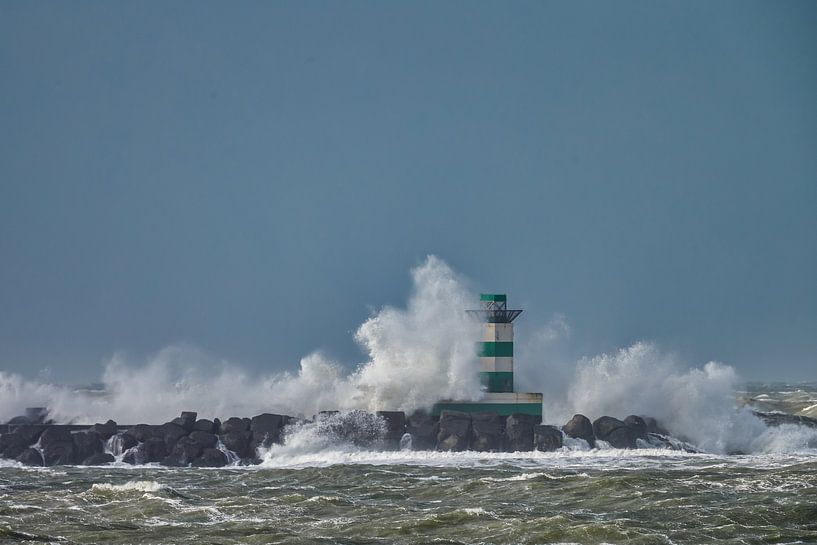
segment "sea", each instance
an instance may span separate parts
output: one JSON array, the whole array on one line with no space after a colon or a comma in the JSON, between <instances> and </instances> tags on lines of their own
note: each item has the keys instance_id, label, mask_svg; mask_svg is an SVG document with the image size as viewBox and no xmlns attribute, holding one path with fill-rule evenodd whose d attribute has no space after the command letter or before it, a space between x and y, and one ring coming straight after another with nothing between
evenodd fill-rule
<instances>
[{"instance_id":1,"label":"sea","mask_svg":"<svg viewBox=\"0 0 817 545\"><path fill-rule=\"evenodd\" d=\"M264 453L262 465L213 469L131 466L121 463L100 467L27 468L10 461L0 462L0 543L133 544L527 544L551 543L704 544L817 543L817 431L783 427L772 448L745 454L698 453L650 448L623 450L608 448L589 449L582 441L569 442L559 452L510 453L379 451L319 443L315 447L275 447ZM810 416L817 408L817 384L775 385L750 385L737 398L755 409Z\"/></svg>"}]
</instances>

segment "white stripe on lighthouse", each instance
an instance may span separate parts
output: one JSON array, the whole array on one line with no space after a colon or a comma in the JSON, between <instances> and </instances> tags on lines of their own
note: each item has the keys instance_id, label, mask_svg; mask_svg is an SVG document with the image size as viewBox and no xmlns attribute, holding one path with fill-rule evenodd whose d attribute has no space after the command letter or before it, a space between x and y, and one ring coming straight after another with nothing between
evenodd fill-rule
<instances>
[{"instance_id":1,"label":"white stripe on lighthouse","mask_svg":"<svg viewBox=\"0 0 817 545\"><path fill-rule=\"evenodd\" d=\"M484 372L513 372L513 357L480 357L481 369Z\"/></svg>"},{"instance_id":2,"label":"white stripe on lighthouse","mask_svg":"<svg viewBox=\"0 0 817 545\"><path fill-rule=\"evenodd\" d=\"M483 333L483 341L488 342L513 342L513 323L485 323Z\"/></svg>"}]
</instances>

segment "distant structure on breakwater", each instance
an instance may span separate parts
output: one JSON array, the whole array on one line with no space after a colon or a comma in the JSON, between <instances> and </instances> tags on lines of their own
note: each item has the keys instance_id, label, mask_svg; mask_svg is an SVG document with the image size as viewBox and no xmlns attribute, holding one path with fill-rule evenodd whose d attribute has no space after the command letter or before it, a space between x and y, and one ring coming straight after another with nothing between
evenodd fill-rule
<instances>
[{"instance_id":1,"label":"distant structure on breakwater","mask_svg":"<svg viewBox=\"0 0 817 545\"><path fill-rule=\"evenodd\" d=\"M453 410L474 413L495 413L501 416L509 416L513 414L526 414L541 418L543 397L541 393L522 393L514 391L514 365L513 361L514 349L513 321L522 313L522 309L507 309L507 294L480 294L481 309L466 311L483 322L483 336L478 348L480 360L480 378L484 392L482 398L476 401L454 400L441 400L433 406L433 414L438 415L444 410Z\"/></svg>"}]
</instances>

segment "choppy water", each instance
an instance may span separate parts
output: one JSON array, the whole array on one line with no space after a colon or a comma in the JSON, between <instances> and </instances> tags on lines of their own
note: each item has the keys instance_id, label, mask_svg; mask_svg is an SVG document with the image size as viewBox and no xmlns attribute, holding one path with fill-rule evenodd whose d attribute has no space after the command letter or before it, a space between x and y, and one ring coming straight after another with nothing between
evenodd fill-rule
<instances>
[{"instance_id":1,"label":"choppy water","mask_svg":"<svg viewBox=\"0 0 817 545\"><path fill-rule=\"evenodd\" d=\"M599 451L520 455L389 453L345 454L297 467L236 468L213 470L140 467L33 469L5 466L0 474L0 543L52 542L85 543L540 543L817 543L817 457L811 455L717 456L645 451Z\"/></svg>"},{"instance_id":2,"label":"choppy water","mask_svg":"<svg viewBox=\"0 0 817 545\"><path fill-rule=\"evenodd\" d=\"M812 439L786 452L769 453L733 456L654 450L564 450L556 453L494 454L477 453L387 452L275 447L262 466L213 469L178 469L142 466L26 468L11 462L0 462L0 543L152 544L463 543L568 543L703 544L817 543L817 450Z\"/></svg>"}]
</instances>

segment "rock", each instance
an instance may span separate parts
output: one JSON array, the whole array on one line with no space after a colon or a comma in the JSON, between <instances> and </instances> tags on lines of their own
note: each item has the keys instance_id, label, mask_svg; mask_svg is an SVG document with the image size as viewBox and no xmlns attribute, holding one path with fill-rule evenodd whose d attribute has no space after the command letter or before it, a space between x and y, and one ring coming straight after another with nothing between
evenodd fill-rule
<instances>
[{"instance_id":1,"label":"rock","mask_svg":"<svg viewBox=\"0 0 817 545\"><path fill-rule=\"evenodd\" d=\"M638 439L647 440L647 425L645 421L640 417L636 415L629 415L624 419L624 423L628 426L634 435Z\"/></svg>"},{"instance_id":2,"label":"rock","mask_svg":"<svg viewBox=\"0 0 817 545\"><path fill-rule=\"evenodd\" d=\"M9 425L27 425L34 424L33 420L27 416L21 416L16 416L10 419L7 423Z\"/></svg>"},{"instance_id":3,"label":"rock","mask_svg":"<svg viewBox=\"0 0 817 545\"><path fill-rule=\"evenodd\" d=\"M250 424L250 430L252 433L252 441L254 448L262 447L268 447L275 443L281 443L281 433L284 426L289 423L289 417L277 414L264 413L253 417Z\"/></svg>"},{"instance_id":4,"label":"rock","mask_svg":"<svg viewBox=\"0 0 817 545\"><path fill-rule=\"evenodd\" d=\"M464 412L458 411L442 410L439 422L439 430L437 438L437 450L448 451L463 451L468 449L471 432L471 414Z\"/></svg>"},{"instance_id":5,"label":"rock","mask_svg":"<svg viewBox=\"0 0 817 545\"><path fill-rule=\"evenodd\" d=\"M44 425L25 425L15 428L14 433L15 433L23 437L25 441L27 441L29 445L36 443L43 432L48 427Z\"/></svg>"},{"instance_id":6,"label":"rock","mask_svg":"<svg viewBox=\"0 0 817 545\"><path fill-rule=\"evenodd\" d=\"M89 430L97 433L102 441L107 441L111 437L117 434L118 430L117 425L115 421L109 419L108 421L103 424L99 423L94 424Z\"/></svg>"},{"instance_id":7,"label":"rock","mask_svg":"<svg viewBox=\"0 0 817 545\"><path fill-rule=\"evenodd\" d=\"M188 434L188 430L175 422L170 422L164 424L159 427L159 432L165 444L166 451L170 453L178 440Z\"/></svg>"},{"instance_id":8,"label":"rock","mask_svg":"<svg viewBox=\"0 0 817 545\"><path fill-rule=\"evenodd\" d=\"M509 452L521 452L533 450L534 446L533 428L541 422L541 417L527 414L513 414L506 419L505 432L505 449Z\"/></svg>"},{"instance_id":9,"label":"rock","mask_svg":"<svg viewBox=\"0 0 817 545\"><path fill-rule=\"evenodd\" d=\"M28 466L44 466L44 461L39 451L33 448L26 448L23 452L16 457L16 461Z\"/></svg>"},{"instance_id":10,"label":"rock","mask_svg":"<svg viewBox=\"0 0 817 545\"><path fill-rule=\"evenodd\" d=\"M226 465L228 461L226 455L220 450L213 448L205 448L200 457L193 461L192 465L195 467L222 467Z\"/></svg>"},{"instance_id":11,"label":"rock","mask_svg":"<svg viewBox=\"0 0 817 545\"><path fill-rule=\"evenodd\" d=\"M126 431L125 433L133 437L137 442L141 443L152 437L156 437L157 436L162 437L162 433L157 432L158 426L156 426L145 424L137 424Z\"/></svg>"},{"instance_id":12,"label":"rock","mask_svg":"<svg viewBox=\"0 0 817 545\"><path fill-rule=\"evenodd\" d=\"M117 435L120 439L120 448L122 453L123 453L130 449L138 444L138 442L135 437L127 433Z\"/></svg>"},{"instance_id":13,"label":"rock","mask_svg":"<svg viewBox=\"0 0 817 545\"><path fill-rule=\"evenodd\" d=\"M95 431L87 430L73 433L74 451L74 463L79 463L95 454L100 453L104 450L104 446L99 434Z\"/></svg>"},{"instance_id":14,"label":"rock","mask_svg":"<svg viewBox=\"0 0 817 545\"><path fill-rule=\"evenodd\" d=\"M383 438L383 448L387 450L400 450L400 440L406 432L406 420L405 413L401 411L377 411L376 416L382 419L385 423L385 434Z\"/></svg>"},{"instance_id":15,"label":"rock","mask_svg":"<svg viewBox=\"0 0 817 545\"><path fill-rule=\"evenodd\" d=\"M634 431L622 421L609 416L602 416L593 422L593 427L594 433L597 439L605 441L615 448L636 448L636 437Z\"/></svg>"},{"instance_id":16,"label":"rock","mask_svg":"<svg viewBox=\"0 0 817 545\"><path fill-rule=\"evenodd\" d=\"M248 431L249 427L246 422L242 419L237 417L231 417L221 423L220 434L226 434L234 432L241 432Z\"/></svg>"},{"instance_id":17,"label":"rock","mask_svg":"<svg viewBox=\"0 0 817 545\"><path fill-rule=\"evenodd\" d=\"M82 465L89 466L95 466L104 465L115 462L115 457L108 453L100 452L92 455L82 461Z\"/></svg>"},{"instance_id":18,"label":"rock","mask_svg":"<svg viewBox=\"0 0 817 545\"><path fill-rule=\"evenodd\" d=\"M206 419L198 419L193 428L194 431L202 431L210 433L218 433L218 428L214 422L210 420Z\"/></svg>"},{"instance_id":19,"label":"rock","mask_svg":"<svg viewBox=\"0 0 817 545\"><path fill-rule=\"evenodd\" d=\"M570 437L582 439L586 441L592 449L595 447L595 435L593 429L593 425L587 417L581 414L575 414L563 427L564 434Z\"/></svg>"},{"instance_id":20,"label":"rock","mask_svg":"<svg viewBox=\"0 0 817 545\"><path fill-rule=\"evenodd\" d=\"M667 436L671 435L655 418L649 417L642 417L647 427L647 432L648 434L652 433Z\"/></svg>"},{"instance_id":21,"label":"rock","mask_svg":"<svg viewBox=\"0 0 817 545\"><path fill-rule=\"evenodd\" d=\"M0 456L12 459L16 458L25 451L26 448L36 443L38 439L47 426L40 425L22 425L17 427L10 433L5 433L0 436Z\"/></svg>"},{"instance_id":22,"label":"rock","mask_svg":"<svg viewBox=\"0 0 817 545\"><path fill-rule=\"evenodd\" d=\"M139 447L133 447L124 453L122 460L123 462L128 464L135 465L141 463L137 458L139 454Z\"/></svg>"},{"instance_id":23,"label":"rock","mask_svg":"<svg viewBox=\"0 0 817 545\"><path fill-rule=\"evenodd\" d=\"M160 462L167 456L167 452L163 438L157 437L150 437L144 442L140 443L136 446L126 451L123 457L123 462L131 464L140 464Z\"/></svg>"},{"instance_id":24,"label":"rock","mask_svg":"<svg viewBox=\"0 0 817 545\"><path fill-rule=\"evenodd\" d=\"M505 419L494 413L476 413L471 415L471 423L472 429L471 434L470 447L472 450L488 452L502 452L504 433Z\"/></svg>"},{"instance_id":25,"label":"rock","mask_svg":"<svg viewBox=\"0 0 817 545\"><path fill-rule=\"evenodd\" d=\"M203 431L194 430L188 437L193 440L200 444L204 448L214 448L218 441L218 437L214 434Z\"/></svg>"},{"instance_id":26,"label":"rock","mask_svg":"<svg viewBox=\"0 0 817 545\"><path fill-rule=\"evenodd\" d=\"M174 419L170 422L177 425L184 429L186 433L190 433L194 428L196 422L197 414L196 412L185 411L181 413L180 417Z\"/></svg>"},{"instance_id":27,"label":"rock","mask_svg":"<svg viewBox=\"0 0 817 545\"><path fill-rule=\"evenodd\" d=\"M190 464L203 453L204 447L197 441L189 436L186 436L179 439L176 443L171 453L162 460L162 465L176 467L184 467Z\"/></svg>"},{"instance_id":28,"label":"rock","mask_svg":"<svg viewBox=\"0 0 817 545\"><path fill-rule=\"evenodd\" d=\"M254 454L251 449L251 433L248 431L232 431L221 435L222 442L228 450L232 451L241 458L251 458Z\"/></svg>"},{"instance_id":29,"label":"rock","mask_svg":"<svg viewBox=\"0 0 817 545\"><path fill-rule=\"evenodd\" d=\"M142 464L143 463L150 463L159 462L167 456L167 449L163 438L155 437L151 437L139 446L144 457Z\"/></svg>"},{"instance_id":30,"label":"rock","mask_svg":"<svg viewBox=\"0 0 817 545\"><path fill-rule=\"evenodd\" d=\"M0 436L0 455L6 458L14 459L21 455L32 443L23 435L14 432L12 433L7 433Z\"/></svg>"},{"instance_id":31,"label":"rock","mask_svg":"<svg viewBox=\"0 0 817 545\"><path fill-rule=\"evenodd\" d=\"M42 453L44 465L48 466L59 465L69 465L75 463L74 453L75 451L73 438L71 433L68 428L60 426L51 426L46 429L39 438L39 443Z\"/></svg>"},{"instance_id":32,"label":"rock","mask_svg":"<svg viewBox=\"0 0 817 545\"><path fill-rule=\"evenodd\" d=\"M534 436L534 445L536 450L544 452L550 452L562 448L563 444L563 436L561 431L554 426L548 425L536 425L533 430Z\"/></svg>"},{"instance_id":33,"label":"rock","mask_svg":"<svg viewBox=\"0 0 817 545\"><path fill-rule=\"evenodd\" d=\"M437 437L439 430L438 420L430 415L423 412L417 412L409 416L406 428L408 433L411 437L412 450L434 450L436 447Z\"/></svg>"}]
</instances>

